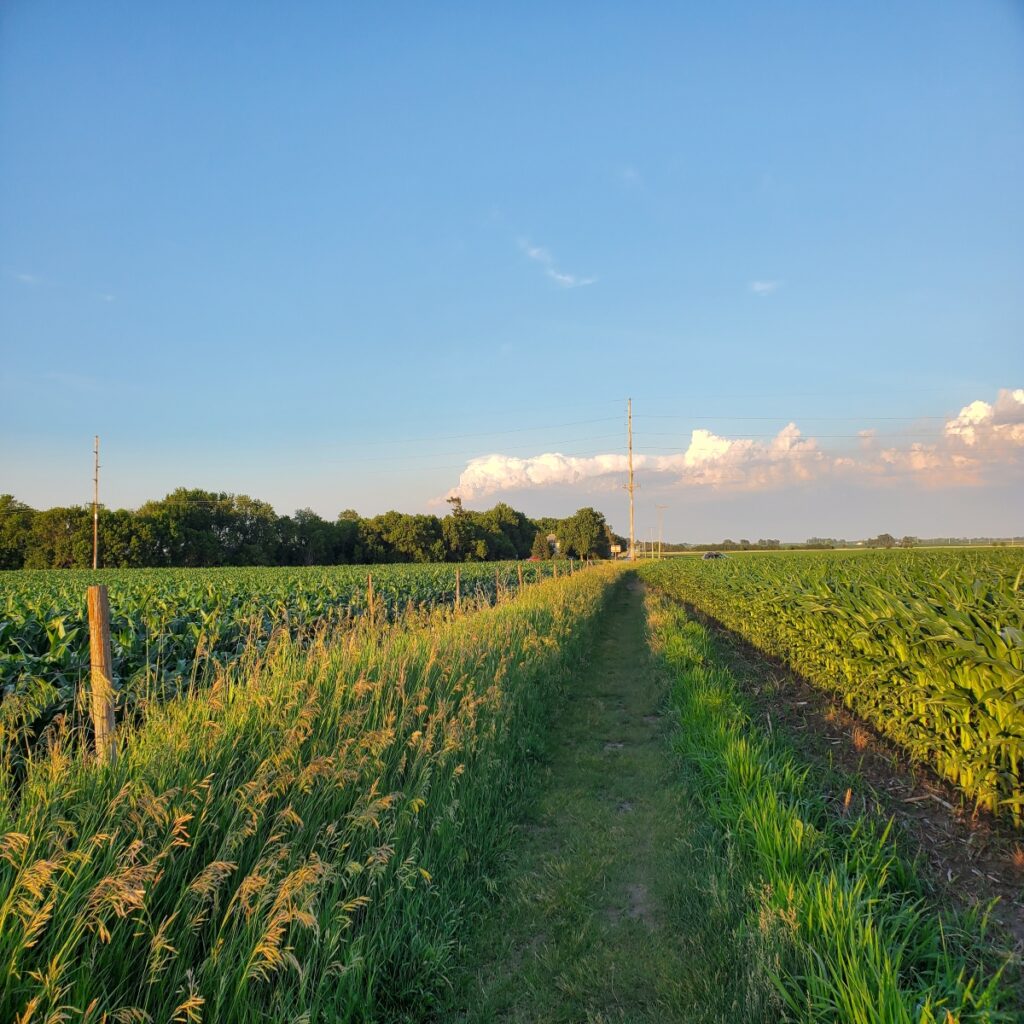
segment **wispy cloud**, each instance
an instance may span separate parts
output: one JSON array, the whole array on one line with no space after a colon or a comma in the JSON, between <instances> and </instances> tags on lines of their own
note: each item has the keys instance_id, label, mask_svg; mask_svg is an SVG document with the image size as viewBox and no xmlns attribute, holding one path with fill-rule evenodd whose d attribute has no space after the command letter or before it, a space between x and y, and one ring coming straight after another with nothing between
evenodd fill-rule
<instances>
[{"instance_id":1,"label":"wispy cloud","mask_svg":"<svg viewBox=\"0 0 1024 1024\"><path fill-rule=\"evenodd\" d=\"M55 289L59 292L71 293L89 297L107 303L112 303L117 298L111 293L81 286L67 285L47 279L36 274L22 271L5 271L4 274L20 284L31 287L43 286L47 289Z\"/></svg>"},{"instance_id":2,"label":"wispy cloud","mask_svg":"<svg viewBox=\"0 0 1024 1024\"><path fill-rule=\"evenodd\" d=\"M541 265L547 277L560 287L565 288L583 287L595 283L597 279L593 277L585 277L563 271L559 269L552 255L546 248L533 245L525 240L520 240L520 247L529 259Z\"/></svg>"},{"instance_id":3,"label":"wispy cloud","mask_svg":"<svg viewBox=\"0 0 1024 1024\"><path fill-rule=\"evenodd\" d=\"M623 185L629 188L639 188L643 183L643 179L639 171L633 165L627 165L619 170L618 176Z\"/></svg>"},{"instance_id":4,"label":"wispy cloud","mask_svg":"<svg viewBox=\"0 0 1024 1024\"><path fill-rule=\"evenodd\" d=\"M61 372L49 372L42 375L39 379L43 382L48 391L55 387L63 391L70 391L82 393L98 393L101 389L101 382L97 377L86 375Z\"/></svg>"},{"instance_id":5,"label":"wispy cloud","mask_svg":"<svg viewBox=\"0 0 1024 1024\"><path fill-rule=\"evenodd\" d=\"M749 288L756 295L760 297L766 297L772 294L781 287L781 282L777 280L755 280L750 283Z\"/></svg>"},{"instance_id":6,"label":"wispy cloud","mask_svg":"<svg viewBox=\"0 0 1024 1024\"><path fill-rule=\"evenodd\" d=\"M831 477L881 485L909 478L926 487L978 485L1004 476L1010 469L1024 469L1024 389L1001 389L994 403L974 400L945 422L940 432L917 430L886 438L873 428L859 431L849 439L856 444L835 448L824 448L816 438L805 436L793 421L768 438L723 436L703 428L692 429L685 447L670 455L635 454L634 467L642 474L656 474L675 486L757 492ZM451 492L469 500L503 491L556 486L579 486L599 490L615 482L626 469L626 455L614 452L584 457L548 452L525 458L494 453L470 460Z\"/></svg>"}]
</instances>

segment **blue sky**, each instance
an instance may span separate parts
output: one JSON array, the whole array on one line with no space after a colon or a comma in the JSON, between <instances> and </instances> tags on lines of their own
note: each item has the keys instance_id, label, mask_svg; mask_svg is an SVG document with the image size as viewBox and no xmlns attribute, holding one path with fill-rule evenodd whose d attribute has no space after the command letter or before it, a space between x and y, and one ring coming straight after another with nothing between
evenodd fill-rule
<instances>
[{"instance_id":1,"label":"blue sky","mask_svg":"<svg viewBox=\"0 0 1024 1024\"><path fill-rule=\"evenodd\" d=\"M666 535L677 538L1023 532L1024 359L1024 6L1018 3L710 4L416 5L7 2L0 13L0 488L38 506L89 499L92 434L103 436L105 501L130 507L182 484L251 493L287 510L430 510L454 488L480 507L505 499L532 514L560 514L593 503L626 528L621 469L625 397L634 398L640 471L639 534L650 532L656 503L667 504Z\"/></svg>"}]
</instances>

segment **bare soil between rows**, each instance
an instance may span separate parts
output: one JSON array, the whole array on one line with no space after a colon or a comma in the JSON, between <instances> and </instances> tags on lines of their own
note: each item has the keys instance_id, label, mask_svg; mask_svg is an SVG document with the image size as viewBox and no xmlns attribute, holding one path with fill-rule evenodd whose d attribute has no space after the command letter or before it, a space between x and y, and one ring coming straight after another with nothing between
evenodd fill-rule
<instances>
[{"instance_id":1,"label":"bare soil between rows","mask_svg":"<svg viewBox=\"0 0 1024 1024\"><path fill-rule=\"evenodd\" d=\"M812 765L831 766L864 780L841 791L826 794L838 815L860 810L895 822L903 845L916 855L925 880L939 901L962 907L996 903L992 915L1020 967L1024 962L1024 835L985 812L974 809L953 786L937 777L926 765L911 761L905 751L843 706L836 696L812 684L779 660L767 655L696 607L686 604L687 611L713 632L767 731L780 731Z\"/></svg>"}]
</instances>

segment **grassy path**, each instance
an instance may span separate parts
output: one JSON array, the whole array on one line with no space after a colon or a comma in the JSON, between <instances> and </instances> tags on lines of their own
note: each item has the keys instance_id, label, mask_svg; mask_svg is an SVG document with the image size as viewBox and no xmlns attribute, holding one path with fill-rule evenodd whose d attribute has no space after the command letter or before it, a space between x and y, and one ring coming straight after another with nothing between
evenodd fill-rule
<instances>
[{"instance_id":1,"label":"grassy path","mask_svg":"<svg viewBox=\"0 0 1024 1024\"><path fill-rule=\"evenodd\" d=\"M596 653L586 674L574 682L559 719L551 724L550 758L540 772L531 818L525 822L496 903L471 944L468 970L457 981L453 1009L440 1019L461 1021L562 1022L731 1021L764 1020L771 1000L764 974L750 967L759 959L732 938L741 926L742 910L727 883L727 859L690 799L669 742L668 683L646 644L642 595L636 582L628 578L613 599Z\"/></svg>"}]
</instances>

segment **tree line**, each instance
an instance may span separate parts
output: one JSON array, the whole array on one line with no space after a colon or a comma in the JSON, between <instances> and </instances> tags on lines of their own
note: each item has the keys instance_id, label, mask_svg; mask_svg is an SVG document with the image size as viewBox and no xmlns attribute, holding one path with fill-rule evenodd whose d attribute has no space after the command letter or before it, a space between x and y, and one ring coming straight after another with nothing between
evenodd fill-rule
<instances>
[{"instance_id":1,"label":"tree line","mask_svg":"<svg viewBox=\"0 0 1024 1024\"><path fill-rule=\"evenodd\" d=\"M708 543L664 543L662 551L674 553L696 551L799 550L814 550L860 548L912 548L920 546L936 547L947 546L1019 546L1024 543L1024 538L955 537L925 538L909 535L898 538L888 533L882 533L875 537L859 540L823 537L811 537L802 542L782 542L777 539L760 539L753 542L747 539L733 540L728 538L720 542Z\"/></svg>"},{"instance_id":2,"label":"tree line","mask_svg":"<svg viewBox=\"0 0 1024 1024\"><path fill-rule=\"evenodd\" d=\"M113 568L308 565L414 562L464 562L560 556L582 558L609 558L611 544L623 542L609 528L602 513L584 507L568 518L531 519L503 502L486 511L467 511L459 498L449 499L450 511L445 517L392 511L368 518L346 509L332 522L307 508L282 517L266 502L248 496L181 487L160 500L148 501L136 510L99 508L100 566ZM93 518L91 506L72 506L35 510L8 494L0 495L0 569L84 568L92 566Z\"/></svg>"}]
</instances>

